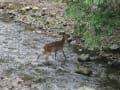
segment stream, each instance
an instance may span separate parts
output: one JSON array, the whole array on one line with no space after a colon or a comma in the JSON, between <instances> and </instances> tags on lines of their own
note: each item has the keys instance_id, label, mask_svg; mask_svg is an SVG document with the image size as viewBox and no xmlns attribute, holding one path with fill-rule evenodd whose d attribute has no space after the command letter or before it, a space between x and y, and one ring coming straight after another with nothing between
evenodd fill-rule
<instances>
[{"instance_id":1,"label":"stream","mask_svg":"<svg viewBox=\"0 0 120 90\"><path fill-rule=\"evenodd\" d=\"M107 66L104 62L97 62L93 61L81 63L77 61L77 54L78 53L74 52L73 48L66 43L64 48L66 56L67 56L67 60L65 64L61 64L65 62L65 61L62 53L60 51L57 55L57 60L55 60L54 53L51 54L47 63L42 55L37 62L36 58L40 52L40 49L47 43L61 39L61 37L53 37L43 33L37 33L34 31L26 30L24 26L19 24L19 23L10 22L6 22L0 21L0 87L4 86L8 88L10 89L8 90L77 90L81 87L86 86L95 88L97 90L120 90L119 81L119 77L120 73L119 70L117 70ZM81 66L86 66L92 70L92 75L88 76L76 73L75 72L81 64ZM21 78L25 82L23 84L19 84L13 87L11 81L17 78Z\"/></svg>"}]
</instances>

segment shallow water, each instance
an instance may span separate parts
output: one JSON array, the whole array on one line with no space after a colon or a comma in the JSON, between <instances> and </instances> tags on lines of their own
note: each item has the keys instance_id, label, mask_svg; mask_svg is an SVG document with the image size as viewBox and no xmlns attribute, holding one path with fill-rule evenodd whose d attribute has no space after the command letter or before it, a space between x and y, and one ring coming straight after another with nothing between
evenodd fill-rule
<instances>
[{"instance_id":1,"label":"shallow water","mask_svg":"<svg viewBox=\"0 0 120 90\"><path fill-rule=\"evenodd\" d=\"M46 43L61 39L62 38L57 38L44 34L36 33L35 31L27 30L21 25L18 24L20 23L6 22L0 21L0 77L4 77L4 79L0 80L0 86L4 85L2 84L4 83L6 87L10 88L12 87L11 82L12 79L18 78L22 78L25 82L25 84L19 85L13 88L12 90L76 90L80 87L85 86L89 86L95 88L97 89L95 90L119 90L119 85L112 87L111 85L107 84L106 78L107 74L109 74L109 73L105 71L109 70L105 67L105 65L101 63L92 62L86 63L79 63L77 60L77 55L73 50L68 44L65 44L65 48L64 49L67 56L67 61L65 65L61 64L65 62L63 55L60 53L57 54L57 60L55 60L54 53L51 54L47 63L46 62L43 56L40 56L39 60L37 62L36 59L37 57L40 52L40 50ZM75 73L75 70L77 70L79 65L81 65L89 67L93 72L93 73L90 77L80 74ZM112 85L114 84L113 82Z\"/></svg>"}]
</instances>

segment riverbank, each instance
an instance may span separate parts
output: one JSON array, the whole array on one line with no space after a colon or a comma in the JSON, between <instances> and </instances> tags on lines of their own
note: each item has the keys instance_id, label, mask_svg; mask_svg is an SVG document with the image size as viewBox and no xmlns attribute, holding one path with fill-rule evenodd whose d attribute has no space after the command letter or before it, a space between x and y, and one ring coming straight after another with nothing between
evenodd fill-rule
<instances>
[{"instance_id":1,"label":"riverbank","mask_svg":"<svg viewBox=\"0 0 120 90\"><path fill-rule=\"evenodd\" d=\"M39 53L39 49L46 43L60 39L62 37L58 34L61 32L65 32L71 34L74 23L72 20L69 20L64 17L64 8L65 4L61 3L50 2L44 1L39 2L36 0L36 2L22 2L18 3L18 1L14 2L4 2L0 3L0 19L2 20L0 24L1 46L1 55L0 53L1 59L1 66L2 70L0 75L2 81L0 85L4 83L6 87L10 89L13 85L14 90L23 88L27 90L31 89L32 90L40 90L40 88L45 88L42 90L47 90L46 84L49 88L49 83L52 90L70 90L77 89L82 86L88 86L96 88L98 90L117 90L119 87L120 80L118 79L120 74L118 70L120 65L120 34L119 36L120 30L118 26L117 30L110 36L102 37L101 48L97 50L89 49L84 49L81 45L81 39L77 39L73 38L70 39L70 46L66 46L65 48L68 58L67 64L62 66L61 67L61 63L65 61L59 53L57 62L54 59L54 55L51 56L49 64L44 63L44 59L41 57L39 62L36 62L35 59L37 57L37 53ZM22 87L18 85L19 82L22 83ZM12 85L10 84L12 80Z\"/></svg>"}]
</instances>

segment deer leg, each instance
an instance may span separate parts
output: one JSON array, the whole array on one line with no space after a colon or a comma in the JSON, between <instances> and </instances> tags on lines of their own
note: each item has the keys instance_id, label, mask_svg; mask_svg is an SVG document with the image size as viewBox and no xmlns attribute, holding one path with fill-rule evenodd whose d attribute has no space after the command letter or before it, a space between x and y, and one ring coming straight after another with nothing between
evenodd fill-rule
<instances>
[{"instance_id":1,"label":"deer leg","mask_svg":"<svg viewBox=\"0 0 120 90\"><path fill-rule=\"evenodd\" d=\"M63 49L63 54L65 58L65 61L67 59L65 54Z\"/></svg>"},{"instance_id":2,"label":"deer leg","mask_svg":"<svg viewBox=\"0 0 120 90\"><path fill-rule=\"evenodd\" d=\"M48 52L45 56L45 60L48 61L49 56Z\"/></svg>"},{"instance_id":3,"label":"deer leg","mask_svg":"<svg viewBox=\"0 0 120 90\"><path fill-rule=\"evenodd\" d=\"M36 60L38 61L39 58L41 54L39 54Z\"/></svg>"},{"instance_id":4,"label":"deer leg","mask_svg":"<svg viewBox=\"0 0 120 90\"><path fill-rule=\"evenodd\" d=\"M55 51L55 61L56 59L57 51Z\"/></svg>"}]
</instances>

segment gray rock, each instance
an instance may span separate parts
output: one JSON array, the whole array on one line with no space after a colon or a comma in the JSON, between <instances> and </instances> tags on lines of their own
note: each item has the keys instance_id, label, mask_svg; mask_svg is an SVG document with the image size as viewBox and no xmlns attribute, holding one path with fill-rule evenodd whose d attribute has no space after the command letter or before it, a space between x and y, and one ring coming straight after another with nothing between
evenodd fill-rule
<instances>
[{"instance_id":1,"label":"gray rock","mask_svg":"<svg viewBox=\"0 0 120 90\"><path fill-rule=\"evenodd\" d=\"M35 6L33 6L32 9L35 10L39 10L39 7Z\"/></svg>"},{"instance_id":2,"label":"gray rock","mask_svg":"<svg viewBox=\"0 0 120 90\"><path fill-rule=\"evenodd\" d=\"M92 72L89 68L85 67L79 67L79 69L74 72L80 74L81 74L89 76L93 73Z\"/></svg>"},{"instance_id":3,"label":"gray rock","mask_svg":"<svg viewBox=\"0 0 120 90\"><path fill-rule=\"evenodd\" d=\"M95 89L90 87L84 86L85 87L81 87L77 90L95 90Z\"/></svg>"},{"instance_id":4,"label":"gray rock","mask_svg":"<svg viewBox=\"0 0 120 90\"><path fill-rule=\"evenodd\" d=\"M70 42L68 43L72 42L73 38L71 37L69 38L68 39L67 41Z\"/></svg>"},{"instance_id":5,"label":"gray rock","mask_svg":"<svg viewBox=\"0 0 120 90\"><path fill-rule=\"evenodd\" d=\"M58 62L53 60L49 60L49 61L42 63L45 65L52 66L55 67L53 66L58 66L60 64Z\"/></svg>"},{"instance_id":6,"label":"gray rock","mask_svg":"<svg viewBox=\"0 0 120 90\"><path fill-rule=\"evenodd\" d=\"M86 61L89 61L90 59L90 55L88 54L82 54L78 56L78 61L84 61L82 62Z\"/></svg>"},{"instance_id":7,"label":"gray rock","mask_svg":"<svg viewBox=\"0 0 120 90\"><path fill-rule=\"evenodd\" d=\"M108 48L113 51L116 50L118 50L120 47L119 45L115 44L112 45Z\"/></svg>"},{"instance_id":8,"label":"gray rock","mask_svg":"<svg viewBox=\"0 0 120 90\"><path fill-rule=\"evenodd\" d=\"M44 12L47 11L47 8L42 8L43 13Z\"/></svg>"},{"instance_id":9,"label":"gray rock","mask_svg":"<svg viewBox=\"0 0 120 90\"><path fill-rule=\"evenodd\" d=\"M0 5L0 9L4 9L6 6L6 5L1 3Z\"/></svg>"},{"instance_id":10,"label":"gray rock","mask_svg":"<svg viewBox=\"0 0 120 90\"><path fill-rule=\"evenodd\" d=\"M42 8L41 16L43 16L47 15L47 8Z\"/></svg>"},{"instance_id":11,"label":"gray rock","mask_svg":"<svg viewBox=\"0 0 120 90\"><path fill-rule=\"evenodd\" d=\"M76 40L74 40L69 43L72 45L76 45Z\"/></svg>"},{"instance_id":12,"label":"gray rock","mask_svg":"<svg viewBox=\"0 0 120 90\"><path fill-rule=\"evenodd\" d=\"M80 48L78 51L81 52L84 50Z\"/></svg>"},{"instance_id":13,"label":"gray rock","mask_svg":"<svg viewBox=\"0 0 120 90\"><path fill-rule=\"evenodd\" d=\"M90 60L96 60L100 59L100 56L92 56L91 55Z\"/></svg>"},{"instance_id":14,"label":"gray rock","mask_svg":"<svg viewBox=\"0 0 120 90\"><path fill-rule=\"evenodd\" d=\"M27 7L23 7L21 10L23 11L27 11L32 9L32 7L30 6L25 6Z\"/></svg>"}]
</instances>

